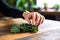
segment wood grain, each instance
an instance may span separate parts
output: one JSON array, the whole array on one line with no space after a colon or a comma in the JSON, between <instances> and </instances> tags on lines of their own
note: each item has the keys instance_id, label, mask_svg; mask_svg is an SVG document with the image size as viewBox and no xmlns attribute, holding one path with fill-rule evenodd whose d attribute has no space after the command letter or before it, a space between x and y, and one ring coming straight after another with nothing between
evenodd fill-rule
<instances>
[{"instance_id":1,"label":"wood grain","mask_svg":"<svg viewBox=\"0 0 60 40\"><path fill-rule=\"evenodd\" d=\"M27 23L27 21L23 19L19 18L15 18L17 19L12 19L8 21L9 20L5 21L7 20L0 20L0 40L13 40L18 38L22 38L36 34L42 32L43 32L46 30L42 31L40 29L40 32L34 33L19 33L15 34L9 33L9 29L12 24L16 24Z\"/></svg>"}]
</instances>

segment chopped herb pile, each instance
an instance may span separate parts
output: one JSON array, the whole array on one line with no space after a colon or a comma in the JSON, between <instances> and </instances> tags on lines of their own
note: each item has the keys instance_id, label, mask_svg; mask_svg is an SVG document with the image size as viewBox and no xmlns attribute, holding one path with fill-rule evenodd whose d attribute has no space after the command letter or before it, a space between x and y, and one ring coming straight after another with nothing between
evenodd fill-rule
<instances>
[{"instance_id":1,"label":"chopped herb pile","mask_svg":"<svg viewBox=\"0 0 60 40\"><path fill-rule=\"evenodd\" d=\"M13 24L10 30L11 33L17 33L28 32L37 32L38 31L38 27L34 25L30 24L22 23L24 24L20 24L19 26L15 24L14 26Z\"/></svg>"}]
</instances>

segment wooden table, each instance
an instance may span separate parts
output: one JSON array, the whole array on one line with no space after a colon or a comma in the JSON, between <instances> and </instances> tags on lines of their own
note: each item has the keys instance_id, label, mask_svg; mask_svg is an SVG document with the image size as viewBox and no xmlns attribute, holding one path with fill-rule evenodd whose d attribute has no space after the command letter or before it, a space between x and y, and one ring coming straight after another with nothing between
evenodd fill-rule
<instances>
[{"instance_id":1,"label":"wooden table","mask_svg":"<svg viewBox=\"0 0 60 40\"><path fill-rule=\"evenodd\" d=\"M43 15L47 15L56 16L60 16L60 11L41 11Z\"/></svg>"},{"instance_id":2,"label":"wooden table","mask_svg":"<svg viewBox=\"0 0 60 40\"><path fill-rule=\"evenodd\" d=\"M41 36L46 35L44 34L46 32L47 33L50 33L46 31L50 31L50 30L56 30L56 29L60 29L59 25L60 26L60 22L57 21L52 21L52 20L45 20L43 24L39 26L39 31L37 33L18 33L18 34L11 34L12 33L2 32L2 31L0 31L0 40L38 40L38 39L41 40L40 37L45 38ZM21 19L18 19L16 20L16 19L13 19L14 21L17 21ZM19 22L15 22L15 23L19 23ZM51 35L53 35L52 33ZM25 22L26 22L26 21ZM57 24L57 25L56 25ZM46 34L47 35L47 34Z\"/></svg>"},{"instance_id":3,"label":"wooden table","mask_svg":"<svg viewBox=\"0 0 60 40\"><path fill-rule=\"evenodd\" d=\"M41 11L41 15L42 13L44 15L46 19L50 19L60 21L60 11Z\"/></svg>"}]
</instances>

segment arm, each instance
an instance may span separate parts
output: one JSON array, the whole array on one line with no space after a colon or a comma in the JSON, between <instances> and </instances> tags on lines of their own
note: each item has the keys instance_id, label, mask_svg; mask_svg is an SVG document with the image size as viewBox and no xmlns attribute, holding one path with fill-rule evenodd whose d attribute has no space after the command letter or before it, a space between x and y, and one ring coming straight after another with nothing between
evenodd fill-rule
<instances>
[{"instance_id":1,"label":"arm","mask_svg":"<svg viewBox=\"0 0 60 40\"><path fill-rule=\"evenodd\" d=\"M0 0L0 10L1 8L0 13L1 11L4 15L8 16L17 17L24 17L28 22L29 23L34 25L38 25L43 23L44 19L44 16L43 16L37 12L29 12L29 14L26 12L16 9L10 7L2 0ZM24 13L23 14L23 12L24 12ZM31 22L31 20L32 20L32 21Z\"/></svg>"},{"instance_id":2,"label":"arm","mask_svg":"<svg viewBox=\"0 0 60 40\"><path fill-rule=\"evenodd\" d=\"M16 17L14 18L19 17L23 18L22 14L23 14L24 11L19 10L14 8L12 8L6 4L3 0L0 0L0 6L1 12L6 16Z\"/></svg>"}]
</instances>

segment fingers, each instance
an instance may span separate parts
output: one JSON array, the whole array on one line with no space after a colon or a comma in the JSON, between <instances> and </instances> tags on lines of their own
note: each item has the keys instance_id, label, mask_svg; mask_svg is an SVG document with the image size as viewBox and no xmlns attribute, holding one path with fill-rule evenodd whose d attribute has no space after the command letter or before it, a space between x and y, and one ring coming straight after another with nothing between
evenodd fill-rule
<instances>
[{"instance_id":1,"label":"fingers","mask_svg":"<svg viewBox=\"0 0 60 40\"><path fill-rule=\"evenodd\" d=\"M28 22L30 25L30 18L29 20L30 16L31 18L30 13L29 14L25 12L24 11L23 16Z\"/></svg>"},{"instance_id":2,"label":"fingers","mask_svg":"<svg viewBox=\"0 0 60 40\"><path fill-rule=\"evenodd\" d=\"M28 22L29 25L31 23L29 19L30 18L25 18Z\"/></svg>"},{"instance_id":3,"label":"fingers","mask_svg":"<svg viewBox=\"0 0 60 40\"><path fill-rule=\"evenodd\" d=\"M36 23L35 23L37 27L39 23L40 25L40 18L41 20L40 15L41 14L36 14Z\"/></svg>"},{"instance_id":4,"label":"fingers","mask_svg":"<svg viewBox=\"0 0 60 40\"><path fill-rule=\"evenodd\" d=\"M28 22L30 24L38 26L44 22L44 16L43 16L37 12L30 12L29 14L25 14L24 18L25 16L25 18Z\"/></svg>"},{"instance_id":5,"label":"fingers","mask_svg":"<svg viewBox=\"0 0 60 40\"><path fill-rule=\"evenodd\" d=\"M36 16L36 12L33 13L32 11L32 22L31 22L34 26L35 24Z\"/></svg>"},{"instance_id":6,"label":"fingers","mask_svg":"<svg viewBox=\"0 0 60 40\"><path fill-rule=\"evenodd\" d=\"M42 15L37 13L36 16L36 21L35 25L38 26L44 22L44 16L42 16Z\"/></svg>"},{"instance_id":7,"label":"fingers","mask_svg":"<svg viewBox=\"0 0 60 40\"><path fill-rule=\"evenodd\" d=\"M40 24L42 24L43 23L45 18L43 18L45 17L41 15L41 19Z\"/></svg>"},{"instance_id":8,"label":"fingers","mask_svg":"<svg viewBox=\"0 0 60 40\"><path fill-rule=\"evenodd\" d=\"M37 12L32 12L30 13L32 17L30 22L33 26L34 25L38 26L44 22L44 16L43 16Z\"/></svg>"},{"instance_id":9,"label":"fingers","mask_svg":"<svg viewBox=\"0 0 60 40\"><path fill-rule=\"evenodd\" d=\"M38 26L42 24L44 21L44 16L40 15L40 18Z\"/></svg>"}]
</instances>

